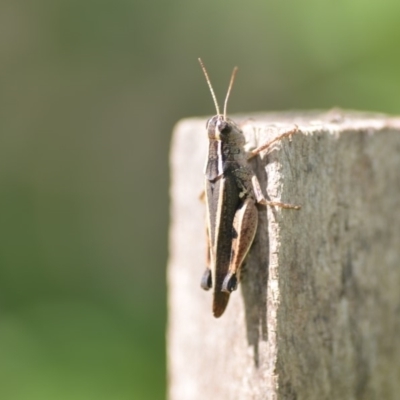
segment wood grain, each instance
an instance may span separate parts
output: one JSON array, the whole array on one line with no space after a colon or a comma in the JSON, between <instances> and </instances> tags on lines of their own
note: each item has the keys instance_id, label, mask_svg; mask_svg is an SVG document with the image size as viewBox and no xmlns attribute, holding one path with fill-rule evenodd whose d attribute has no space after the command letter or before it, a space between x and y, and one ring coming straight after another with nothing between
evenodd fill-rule
<instances>
[{"instance_id":1,"label":"wood grain","mask_svg":"<svg viewBox=\"0 0 400 400\"><path fill-rule=\"evenodd\" d=\"M205 267L205 208L199 199L203 186L203 170L206 154L205 118L183 120L175 127L171 152L171 218L168 275L169 305L168 346L169 399L173 400L234 399L305 399L398 399L400 391L400 120L383 115L332 110L327 112L272 113L230 117L242 123L251 143L259 145L298 124L300 131L291 138L285 138L268 153L251 161L268 199L302 205L301 211L258 207L260 220L255 242L249 254L238 291L233 293L226 312L219 320L212 317L210 293L200 290L200 279Z\"/></svg>"}]
</instances>

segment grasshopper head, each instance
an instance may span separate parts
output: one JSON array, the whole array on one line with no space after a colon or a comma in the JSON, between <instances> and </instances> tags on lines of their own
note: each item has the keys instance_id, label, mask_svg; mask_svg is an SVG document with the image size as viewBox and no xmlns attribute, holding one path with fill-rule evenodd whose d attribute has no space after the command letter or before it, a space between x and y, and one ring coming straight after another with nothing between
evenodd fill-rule
<instances>
[{"instance_id":1,"label":"grasshopper head","mask_svg":"<svg viewBox=\"0 0 400 400\"><path fill-rule=\"evenodd\" d=\"M245 138L243 133L239 127L230 118L225 118L221 115L216 115L208 120L207 125L207 131L209 142L209 148L205 168L205 174L208 180L212 181L223 175L226 163L227 162L238 160L244 156L243 147L245 143Z\"/></svg>"},{"instance_id":2,"label":"grasshopper head","mask_svg":"<svg viewBox=\"0 0 400 400\"><path fill-rule=\"evenodd\" d=\"M206 126L207 131L209 140L214 140L223 142L230 143L234 142L239 144L243 144L245 140L242 132L238 125L232 120L228 118L225 119L222 115L216 115L208 120Z\"/></svg>"}]
</instances>

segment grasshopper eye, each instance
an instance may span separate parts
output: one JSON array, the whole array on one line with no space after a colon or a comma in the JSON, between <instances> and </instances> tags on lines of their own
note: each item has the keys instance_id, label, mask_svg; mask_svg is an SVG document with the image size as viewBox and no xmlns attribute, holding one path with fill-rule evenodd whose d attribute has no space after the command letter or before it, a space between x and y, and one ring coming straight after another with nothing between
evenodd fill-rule
<instances>
[{"instance_id":1,"label":"grasshopper eye","mask_svg":"<svg viewBox=\"0 0 400 400\"><path fill-rule=\"evenodd\" d=\"M229 133L232 129L231 125L228 123L224 121L222 121L218 126L218 128L219 132L225 134Z\"/></svg>"}]
</instances>

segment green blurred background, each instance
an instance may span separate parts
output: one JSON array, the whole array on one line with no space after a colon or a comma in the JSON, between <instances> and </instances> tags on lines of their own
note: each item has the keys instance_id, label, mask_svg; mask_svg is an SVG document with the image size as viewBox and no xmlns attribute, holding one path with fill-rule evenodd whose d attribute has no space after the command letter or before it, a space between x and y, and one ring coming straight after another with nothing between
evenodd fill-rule
<instances>
[{"instance_id":1,"label":"green blurred background","mask_svg":"<svg viewBox=\"0 0 400 400\"><path fill-rule=\"evenodd\" d=\"M167 255L168 203L168 154L172 126L182 117L214 113L214 107L196 57L202 56L221 102L234 64L240 67L230 103L230 112L339 107L399 113L400 73L400 1L267 1L207 0L203 1L85 0L1 0L0 5L0 164L0 193L0 400L95 400L165 399L166 383L165 352L166 302L165 270Z\"/></svg>"}]
</instances>

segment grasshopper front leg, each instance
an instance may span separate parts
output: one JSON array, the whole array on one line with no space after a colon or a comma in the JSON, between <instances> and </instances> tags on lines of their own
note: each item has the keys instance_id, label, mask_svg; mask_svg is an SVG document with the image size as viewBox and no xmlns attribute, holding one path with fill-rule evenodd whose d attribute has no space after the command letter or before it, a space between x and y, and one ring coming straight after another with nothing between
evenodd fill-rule
<instances>
[{"instance_id":1,"label":"grasshopper front leg","mask_svg":"<svg viewBox=\"0 0 400 400\"><path fill-rule=\"evenodd\" d=\"M297 132L298 132L299 128L296 124L295 127L289 131L283 133L266 143L249 152L248 155L247 159L249 160L263 151L265 151L269 149L273 144L281 140L286 137L290 137Z\"/></svg>"}]
</instances>

